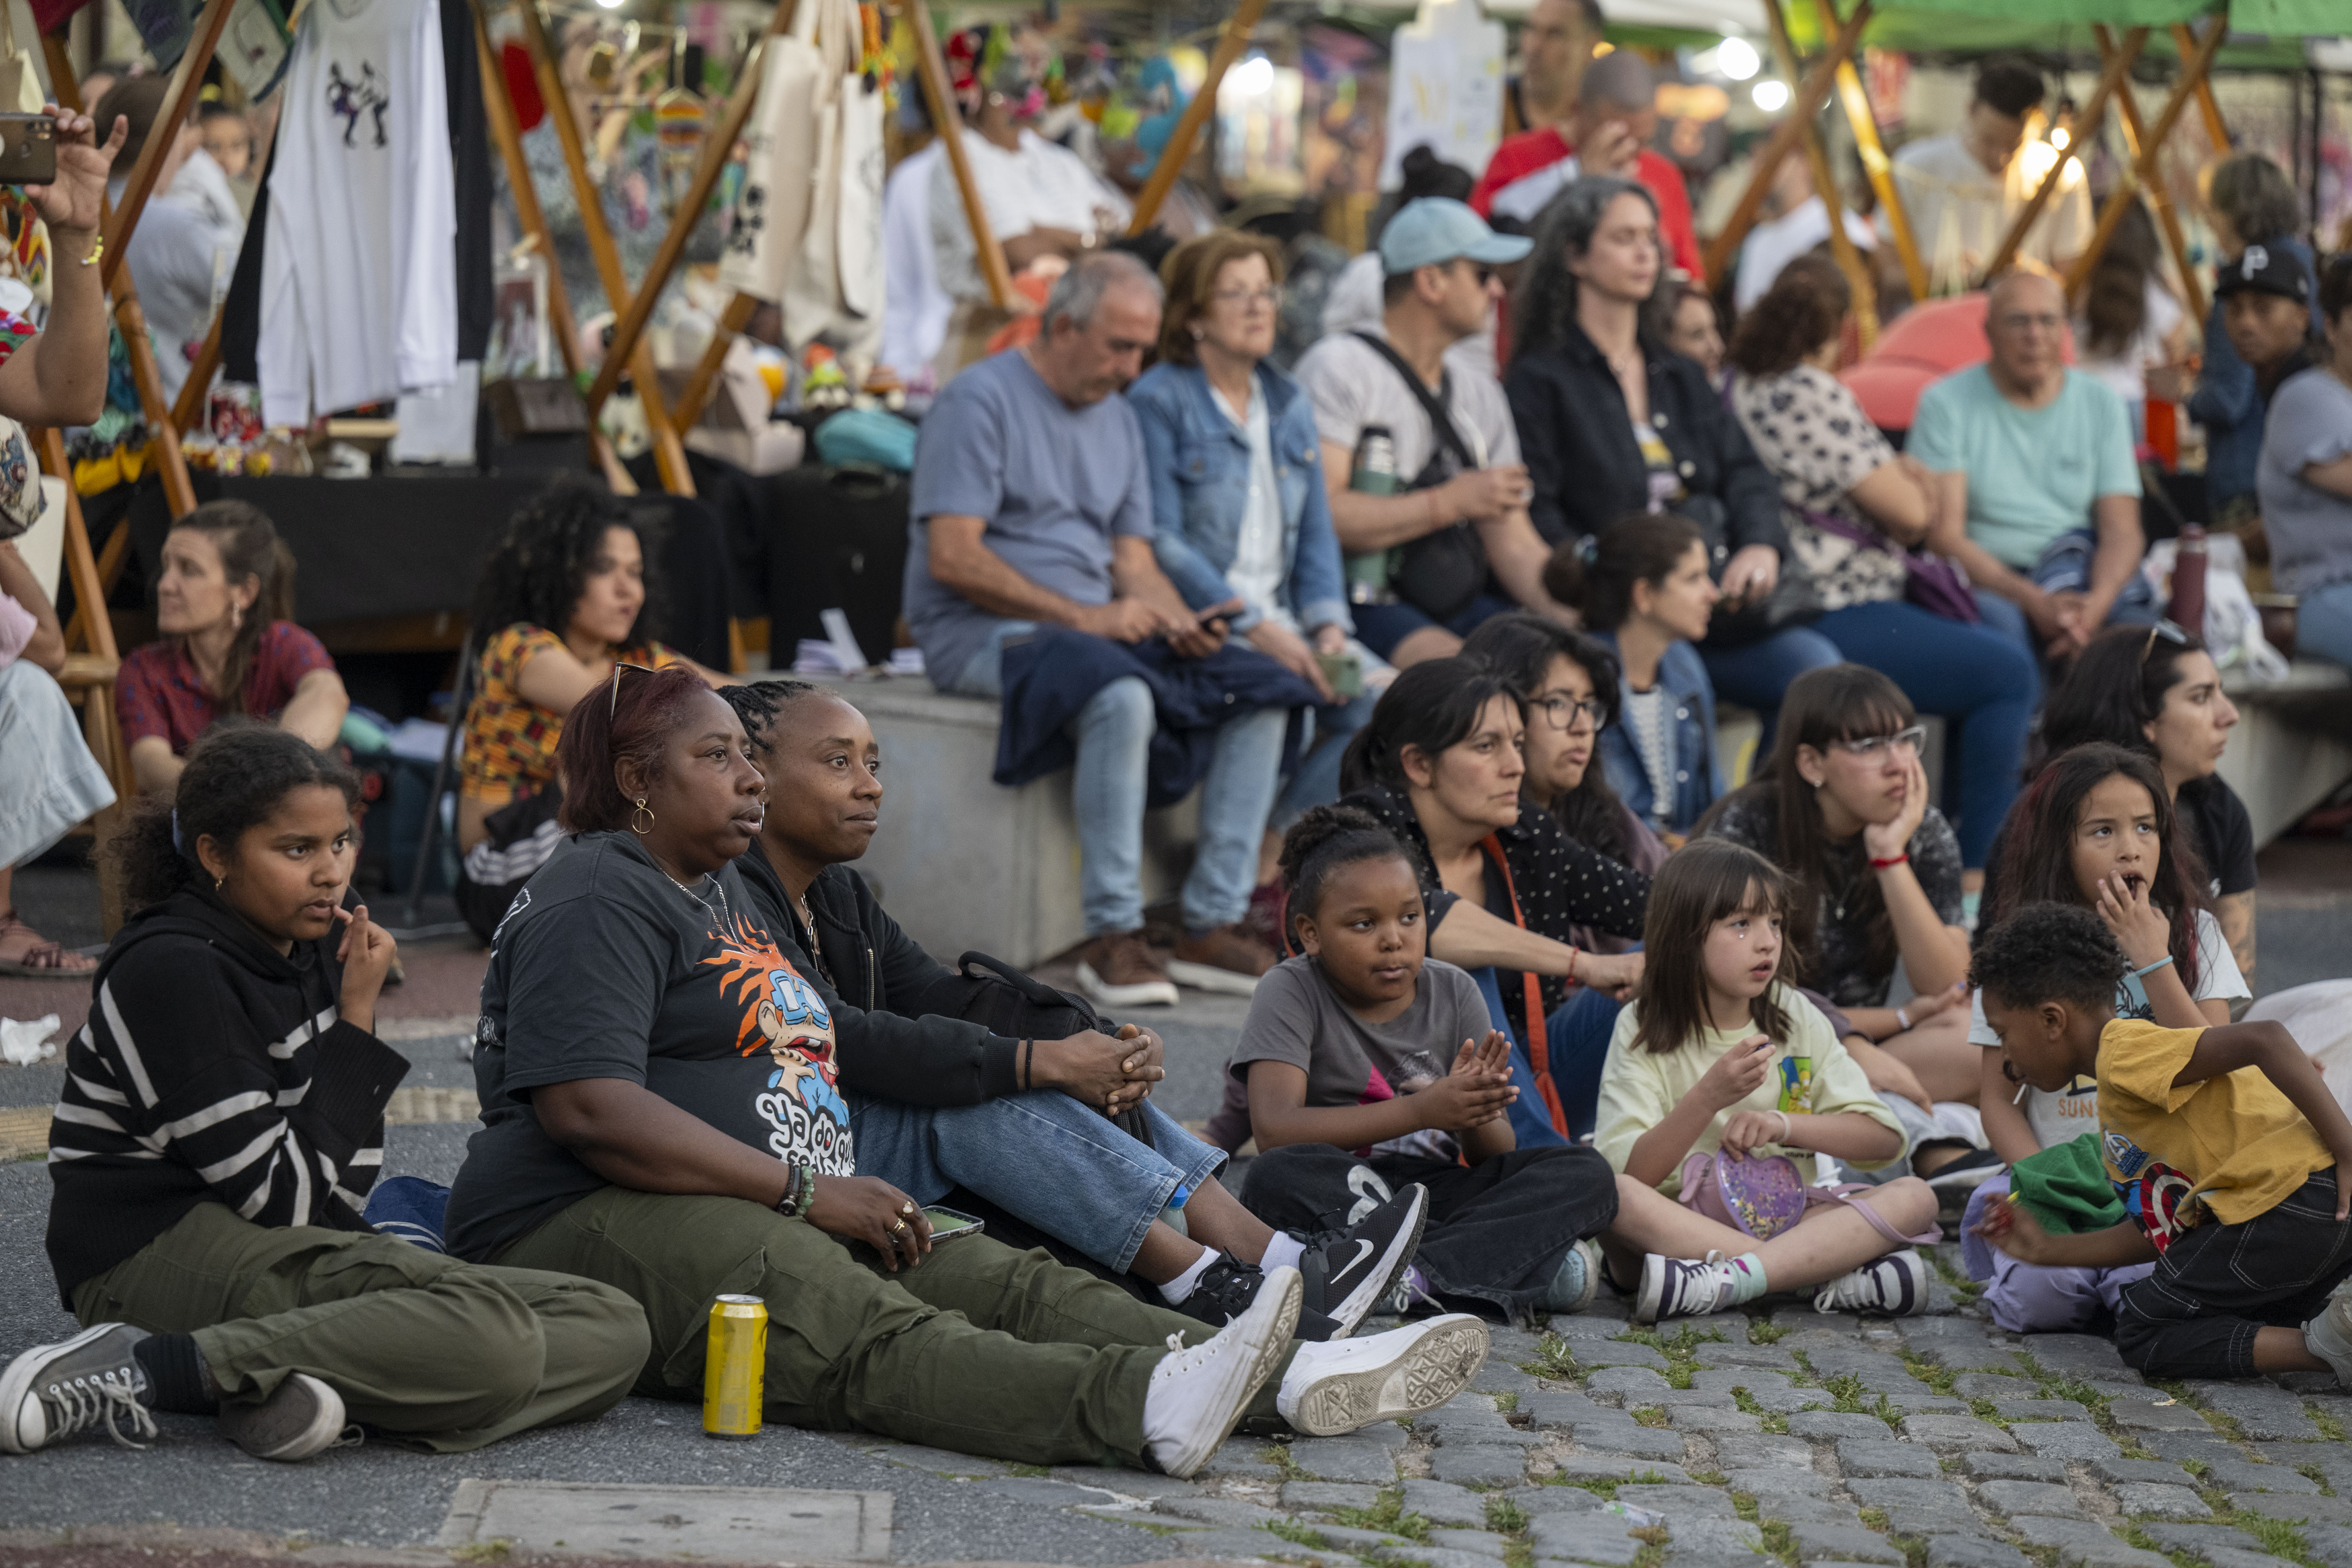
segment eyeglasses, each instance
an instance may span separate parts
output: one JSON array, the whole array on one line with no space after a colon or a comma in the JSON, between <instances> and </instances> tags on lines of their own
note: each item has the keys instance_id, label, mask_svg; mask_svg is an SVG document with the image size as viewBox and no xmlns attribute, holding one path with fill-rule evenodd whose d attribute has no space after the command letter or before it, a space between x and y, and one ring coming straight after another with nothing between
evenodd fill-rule
<instances>
[{"instance_id":1,"label":"eyeglasses","mask_svg":"<svg viewBox=\"0 0 2352 1568\"><path fill-rule=\"evenodd\" d=\"M1279 286L1268 286L1253 289L1223 289L1215 291L1212 296L1213 301L1220 304L1237 304L1245 309L1254 305L1261 305L1270 309L1278 306L1282 297Z\"/></svg>"},{"instance_id":2,"label":"eyeglasses","mask_svg":"<svg viewBox=\"0 0 2352 1568\"><path fill-rule=\"evenodd\" d=\"M1914 725L1888 735L1834 740L1830 743L1848 754L1865 761L1874 760L1885 754L1889 746L1903 754L1916 756L1919 752L1926 732L1924 725Z\"/></svg>"},{"instance_id":3,"label":"eyeglasses","mask_svg":"<svg viewBox=\"0 0 2352 1568\"><path fill-rule=\"evenodd\" d=\"M2187 631L2168 618L2159 618L2150 628L2139 661L2144 665L2152 654L2156 641L2160 637L2185 648L2190 640Z\"/></svg>"},{"instance_id":4,"label":"eyeglasses","mask_svg":"<svg viewBox=\"0 0 2352 1568\"><path fill-rule=\"evenodd\" d=\"M618 693L623 671L632 669L646 673L656 673L653 667L615 660L608 703L608 721L616 715Z\"/></svg>"},{"instance_id":5,"label":"eyeglasses","mask_svg":"<svg viewBox=\"0 0 2352 1568\"><path fill-rule=\"evenodd\" d=\"M1534 705L1541 710L1549 726L1556 731L1570 731L1579 727L1577 721L1580 715L1589 726L1597 729L1602 722L1607 710L1597 698L1575 699L1564 693L1555 693L1535 700Z\"/></svg>"}]
</instances>

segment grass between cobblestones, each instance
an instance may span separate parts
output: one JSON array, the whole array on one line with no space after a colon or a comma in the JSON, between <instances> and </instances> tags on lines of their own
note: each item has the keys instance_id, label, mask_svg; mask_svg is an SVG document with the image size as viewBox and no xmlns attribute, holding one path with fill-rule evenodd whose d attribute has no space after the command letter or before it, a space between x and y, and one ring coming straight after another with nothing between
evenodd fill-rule
<instances>
[{"instance_id":1,"label":"grass between cobblestones","mask_svg":"<svg viewBox=\"0 0 2352 1568\"><path fill-rule=\"evenodd\" d=\"M1376 1506L1371 1509L1336 1508L1324 1510L1342 1525L1351 1528L1381 1531L1425 1543L1432 1527L1429 1521L1420 1514L1402 1512L1402 1487L1382 1488ZM1494 1508L1489 1504L1490 1519Z\"/></svg>"},{"instance_id":2,"label":"grass between cobblestones","mask_svg":"<svg viewBox=\"0 0 2352 1568\"><path fill-rule=\"evenodd\" d=\"M1667 1477L1660 1471L1651 1469L1629 1475L1621 1479L1596 1477L1573 1478L1556 1474L1544 1479L1541 1484L1549 1486L1571 1487L1590 1491L1606 1500L1615 1500L1617 1489L1622 1485L1649 1484L1667 1484Z\"/></svg>"}]
</instances>

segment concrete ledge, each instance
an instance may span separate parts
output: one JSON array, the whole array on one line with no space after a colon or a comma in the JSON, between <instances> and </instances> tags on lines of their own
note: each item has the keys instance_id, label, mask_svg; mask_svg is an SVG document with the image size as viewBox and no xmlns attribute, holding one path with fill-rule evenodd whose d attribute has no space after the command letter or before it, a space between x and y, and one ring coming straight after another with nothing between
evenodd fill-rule
<instances>
[{"instance_id":1,"label":"concrete ledge","mask_svg":"<svg viewBox=\"0 0 2352 1568\"><path fill-rule=\"evenodd\" d=\"M2294 660L2284 681L2257 684L2240 668L2223 672L2223 689L2240 710L2241 721L2218 769L2220 775L2246 801L2257 847L2271 842L2352 777L2352 672L2321 660Z\"/></svg>"}]
</instances>

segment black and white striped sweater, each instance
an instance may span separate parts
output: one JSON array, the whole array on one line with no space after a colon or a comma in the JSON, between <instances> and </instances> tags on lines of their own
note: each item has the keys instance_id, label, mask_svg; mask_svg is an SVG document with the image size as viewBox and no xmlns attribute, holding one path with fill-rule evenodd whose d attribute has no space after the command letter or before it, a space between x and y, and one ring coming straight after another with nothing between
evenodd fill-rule
<instances>
[{"instance_id":1,"label":"black and white striped sweater","mask_svg":"<svg viewBox=\"0 0 2352 1568\"><path fill-rule=\"evenodd\" d=\"M410 1064L372 1034L340 1019L335 934L280 954L208 890L192 888L141 912L121 929L94 977L90 1019L68 1044L67 1081L52 1122L48 1167L54 1188L46 1245L64 1304L80 1284L128 1258L203 1202L217 1202L257 1225L364 1229L361 1211L382 1166L383 1110Z\"/></svg>"}]
</instances>

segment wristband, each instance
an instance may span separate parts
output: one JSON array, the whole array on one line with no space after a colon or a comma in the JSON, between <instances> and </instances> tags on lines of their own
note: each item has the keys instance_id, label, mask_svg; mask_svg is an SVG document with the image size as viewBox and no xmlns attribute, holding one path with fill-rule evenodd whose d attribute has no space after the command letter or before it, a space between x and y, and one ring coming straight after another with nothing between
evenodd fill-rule
<instances>
[{"instance_id":1,"label":"wristband","mask_svg":"<svg viewBox=\"0 0 2352 1568\"><path fill-rule=\"evenodd\" d=\"M1789 1145L1792 1126L1787 1112L1776 1109L1773 1113L1779 1117L1781 1124L1779 1142L1785 1147Z\"/></svg>"},{"instance_id":2,"label":"wristband","mask_svg":"<svg viewBox=\"0 0 2352 1568\"><path fill-rule=\"evenodd\" d=\"M1580 951L1571 945L1569 949L1569 963L1566 978L1571 984L1576 984L1576 964Z\"/></svg>"},{"instance_id":3,"label":"wristband","mask_svg":"<svg viewBox=\"0 0 2352 1568\"><path fill-rule=\"evenodd\" d=\"M2133 970L2122 980L2121 986L2136 1011L2147 1008L2149 1005L2143 981L2144 977L2175 963L2174 956L2168 953L2162 958L2144 967Z\"/></svg>"},{"instance_id":4,"label":"wristband","mask_svg":"<svg viewBox=\"0 0 2352 1568\"><path fill-rule=\"evenodd\" d=\"M1903 1006L1897 1005L1894 1010L1899 1026L1898 1032L1908 1032L1913 1026L1906 1010Z\"/></svg>"},{"instance_id":5,"label":"wristband","mask_svg":"<svg viewBox=\"0 0 2352 1568\"><path fill-rule=\"evenodd\" d=\"M2144 977L2175 963L2175 957L2169 953L2156 962L2132 972L2135 977Z\"/></svg>"},{"instance_id":6,"label":"wristband","mask_svg":"<svg viewBox=\"0 0 2352 1568\"><path fill-rule=\"evenodd\" d=\"M1882 858L1871 858L1868 862L1870 868L1874 871L1882 870L1907 863L1909 858L1906 852L1893 857Z\"/></svg>"}]
</instances>

